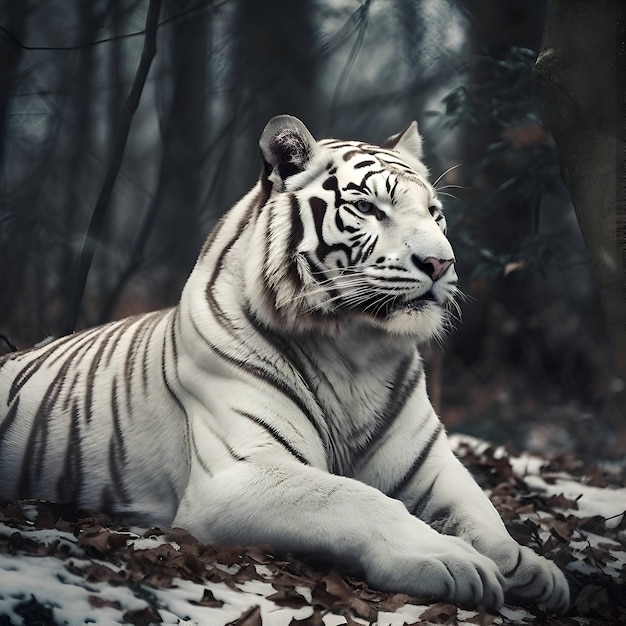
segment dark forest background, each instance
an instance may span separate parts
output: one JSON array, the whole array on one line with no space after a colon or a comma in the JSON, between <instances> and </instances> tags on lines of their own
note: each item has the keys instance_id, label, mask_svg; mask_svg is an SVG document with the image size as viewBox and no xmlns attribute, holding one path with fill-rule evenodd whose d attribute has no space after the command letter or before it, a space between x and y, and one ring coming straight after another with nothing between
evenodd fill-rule
<instances>
[{"instance_id":1,"label":"dark forest background","mask_svg":"<svg viewBox=\"0 0 626 626\"><path fill-rule=\"evenodd\" d=\"M174 304L211 226L254 182L260 170L257 142L266 121L279 113L299 116L318 138L330 136L380 142L416 118L426 141L427 163L442 190L466 300L458 329L444 343L427 348L430 394L448 429L483 436L521 449L570 452L587 459L619 458L626 450L624 428L604 407L624 386L616 371L591 267L574 209L561 179L559 155L532 89L531 76L540 47L548 3L541 0L220 0L209 1L143 0L6 0L0 3L0 333L5 336L0 355L14 344L23 349L43 339L132 314Z\"/></svg>"}]
</instances>

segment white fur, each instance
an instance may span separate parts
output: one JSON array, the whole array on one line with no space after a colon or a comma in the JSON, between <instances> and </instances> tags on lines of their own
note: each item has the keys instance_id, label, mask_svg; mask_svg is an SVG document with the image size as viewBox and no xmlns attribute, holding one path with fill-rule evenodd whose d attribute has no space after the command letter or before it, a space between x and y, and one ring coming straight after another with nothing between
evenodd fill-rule
<instances>
[{"instance_id":1,"label":"white fur","mask_svg":"<svg viewBox=\"0 0 626 626\"><path fill-rule=\"evenodd\" d=\"M182 526L204 541L273 544L278 550L322 554L361 573L375 587L495 610L505 601L548 603L548 608L561 611L568 607L567 583L557 567L513 541L487 498L452 453L442 427L429 402L417 344L440 332L445 308L456 292L454 265L436 282L415 259L454 259L450 244L429 209L438 202L421 166L421 140L414 125L395 140L396 151L330 141L315 143L300 121L283 116L270 122L260 142L266 165L265 178L221 220L205 246L175 309L121 322L0 361L0 402L7 419L0 427L0 496L56 498L64 481L73 486L77 504L91 508L103 507L146 522ZM436 301L390 308L388 315L356 300L378 292L408 303L431 290ZM338 264L354 253L339 247L353 231L361 234L370 256L343 269ZM379 170L359 192L348 187L370 170ZM354 207L365 198L376 208L373 215L358 213ZM294 206L299 208L300 231L293 225ZM370 159L376 163L356 169L355 163ZM74 444L81 452L80 458L67 454ZM335 183L343 201L335 205ZM321 227L326 248L319 248ZM357 230L342 232L337 223ZM365 155L348 158L351 149ZM271 143L282 133L280 146Z\"/></svg>"}]
</instances>

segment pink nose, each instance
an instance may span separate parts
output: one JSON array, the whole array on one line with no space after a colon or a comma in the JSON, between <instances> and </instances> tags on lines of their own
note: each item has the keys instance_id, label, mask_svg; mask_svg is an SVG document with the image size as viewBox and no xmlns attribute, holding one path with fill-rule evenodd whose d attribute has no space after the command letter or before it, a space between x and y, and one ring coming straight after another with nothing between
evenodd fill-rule
<instances>
[{"instance_id":1,"label":"pink nose","mask_svg":"<svg viewBox=\"0 0 626 626\"><path fill-rule=\"evenodd\" d=\"M438 280L447 270L450 266L454 264L454 259L437 259L434 257L428 257L422 260L413 255L412 259L414 263L419 269L425 273L434 281Z\"/></svg>"}]
</instances>

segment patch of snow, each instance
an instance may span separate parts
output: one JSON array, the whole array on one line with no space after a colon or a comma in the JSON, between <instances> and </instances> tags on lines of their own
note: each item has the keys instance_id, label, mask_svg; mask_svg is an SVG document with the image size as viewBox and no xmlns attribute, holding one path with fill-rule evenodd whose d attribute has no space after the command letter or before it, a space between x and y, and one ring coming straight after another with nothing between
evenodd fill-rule
<instances>
[{"instance_id":1,"label":"patch of snow","mask_svg":"<svg viewBox=\"0 0 626 626\"><path fill-rule=\"evenodd\" d=\"M55 621L73 626L81 626L87 623L96 623L104 626L120 623L122 614L129 610L141 609L147 606L146 602L139 599L126 587L108 585L103 583L87 584L83 578L73 574L66 569L64 561L49 557L33 557L21 554L18 558L0 554L0 614L8 616L15 625L30 626L15 610L20 603L29 601L34 594L40 604L48 606L52 610ZM106 606L96 608L90 603L89 596L95 596L102 600L112 603L117 603L122 609Z\"/></svg>"},{"instance_id":2,"label":"patch of snow","mask_svg":"<svg viewBox=\"0 0 626 626\"><path fill-rule=\"evenodd\" d=\"M581 517L590 517L598 515L604 517L607 521L607 527L612 528L616 527L622 520L626 511L626 488L614 488L608 487L602 488L590 486L573 480L569 477L555 476L554 484L547 483L541 476L533 475L527 475L523 478L529 486L548 495L556 495L563 494L566 498L577 501L577 509L568 509L568 513Z\"/></svg>"}]
</instances>

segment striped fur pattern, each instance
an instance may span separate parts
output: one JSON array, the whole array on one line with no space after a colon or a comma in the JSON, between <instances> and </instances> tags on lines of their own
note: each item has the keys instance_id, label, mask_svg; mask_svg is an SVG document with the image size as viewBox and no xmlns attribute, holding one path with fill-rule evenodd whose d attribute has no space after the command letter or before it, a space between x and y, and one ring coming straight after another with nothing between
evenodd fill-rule
<instances>
[{"instance_id":1,"label":"striped fur pattern","mask_svg":"<svg viewBox=\"0 0 626 626\"><path fill-rule=\"evenodd\" d=\"M0 498L34 497L75 503L83 508L104 510L141 523L183 526L204 541L231 543L268 543L280 550L321 554L362 574L373 586L454 603L498 609L505 599L521 603L546 602L551 610L566 610L569 592L563 575L554 565L513 541L487 498L451 452L442 426L427 397L422 360L417 345L444 329L457 290L453 251L447 239L441 205L421 160L421 141L415 123L380 147L353 141L315 141L302 122L288 115L271 119L259 141L264 167L257 185L221 219L210 236L175 308L130 318L56 340L48 345L0 359Z\"/></svg>"}]
</instances>

